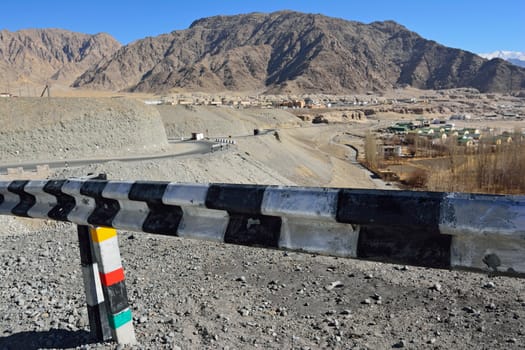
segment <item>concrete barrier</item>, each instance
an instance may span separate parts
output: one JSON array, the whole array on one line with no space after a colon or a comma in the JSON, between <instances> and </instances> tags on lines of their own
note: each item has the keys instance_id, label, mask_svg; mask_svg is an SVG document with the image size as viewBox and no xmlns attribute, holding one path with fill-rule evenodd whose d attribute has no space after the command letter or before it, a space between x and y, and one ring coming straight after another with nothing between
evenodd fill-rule
<instances>
[{"instance_id":1,"label":"concrete barrier","mask_svg":"<svg viewBox=\"0 0 525 350\"><path fill-rule=\"evenodd\" d=\"M236 141L230 138L217 138L216 137L215 142L218 142L220 144L231 144L236 145Z\"/></svg>"},{"instance_id":2,"label":"concrete barrier","mask_svg":"<svg viewBox=\"0 0 525 350\"><path fill-rule=\"evenodd\" d=\"M199 185L162 182L133 182L75 179L64 180L0 182L0 214L68 221L82 225L91 225L256 246L297 250L348 257L440 268L461 268L521 276L525 273L525 265L520 257L525 251L525 196L509 196L424 192L290 187L220 184Z\"/></svg>"},{"instance_id":3,"label":"concrete barrier","mask_svg":"<svg viewBox=\"0 0 525 350\"><path fill-rule=\"evenodd\" d=\"M116 181L89 179L62 179L58 180L0 182L0 214L65 221L77 224L137 231L251 246L300 251L360 259L446 269L463 269L525 278L525 196L511 196L426 192L220 184L184 184L164 182ZM106 340L110 332L113 339L121 343L131 343L135 341L123 280L121 269L116 235L109 247L105 247L102 238L93 238L92 247L96 260L82 258L82 265L91 325L100 340ZM109 326L102 316L103 310L108 314ZM86 241L79 227L79 242ZM95 288L100 284L105 298ZM108 282L107 273L118 287ZM100 282L94 277L98 270Z\"/></svg>"}]
</instances>

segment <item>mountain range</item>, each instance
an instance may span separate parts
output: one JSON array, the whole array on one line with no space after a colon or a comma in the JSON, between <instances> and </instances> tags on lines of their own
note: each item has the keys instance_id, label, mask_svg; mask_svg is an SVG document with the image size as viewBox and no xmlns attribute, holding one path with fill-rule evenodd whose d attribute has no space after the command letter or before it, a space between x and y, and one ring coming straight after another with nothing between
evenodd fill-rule
<instances>
[{"instance_id":1,"label":"mountain range","mask_svg":"<svg viewBox=\"0 0 525 350\"><path fill-rule=\"evenodd\" d=\"M89 35L54 29L27 30L15 32L0 31L0 73L12 82L30 81L38 84L50 80L60 82L76 88L103 90L141 92L164 92L172 90L183 90L216 92L225 90L267 93L342 93L386 90L395 87L408 85L423 89L472 87L484 92L517 90L525 88L525 70L499 58L488 60L470 52L446 47L419 35L392 21L376 22L367 24L314 14L307 14L289 11L281 11L268 14L258 13L230 16L216 16L197 20L187 29L147 38L122 46L108 34Z\"/></svg>"},{"instance_id":2,"label":"mountain range","mask_svg":"<svg viewBox=\"0 0 525 350\"><path fill-rule=\"evenodd\" d=\"M112 36L103 33L94 35L79 33L58 29L29 29L13 32L0 30L0 73L4 87L8 85L16 86L22 84L44 84L49 81L69 85L89 68L96 64L107 55L111 55L122 46Z\"/></svg>"}]
</instances>

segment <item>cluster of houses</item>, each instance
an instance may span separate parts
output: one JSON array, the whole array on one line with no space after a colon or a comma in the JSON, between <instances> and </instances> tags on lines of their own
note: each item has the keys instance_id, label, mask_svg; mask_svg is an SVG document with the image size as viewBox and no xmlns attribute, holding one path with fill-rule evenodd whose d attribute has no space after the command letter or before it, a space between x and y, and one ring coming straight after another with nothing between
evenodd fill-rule
<instances>
[{"instance_id":1,"label":"cluster of houses","mask_svg":"<svg viewBox=\"0 0 525 350\"><path fill-rule=\"evenodd\" d=\"M473 127L469 128L456 128L454 123L448 123L443 120L435 121L431 121L421 118L414 121L406 121L398 122L384 130L387 138L393 135L398 135L402 140L407 137L422 137L430 141L430 144L435 146L456 141L456 144L469 147L475 146L479 143L481 139L486 140L493 144L512 143L512 134L506 131L495 136L494 130L482 130Z\"/></svg>"},{"instance_id":2,"label":"cluster of houses","mask_svg":"<svg viewBox=\"0 0 525 350\"><path fill-rule=\"evenodd\" d=\"M321 97L317 98L311 97L301 97L301 98L277 95L232 96L210 95L195 93L193 94L177 94L165 96L158 98L145 100L143 103L153 105L200 105L223 106L238 108L246 108L253 107L266 108L297 109L308 108L310 109L357 106L365 106L379 103L377 100L371 97L367 99L354 97Z\"/></svg>"}]
</instances>

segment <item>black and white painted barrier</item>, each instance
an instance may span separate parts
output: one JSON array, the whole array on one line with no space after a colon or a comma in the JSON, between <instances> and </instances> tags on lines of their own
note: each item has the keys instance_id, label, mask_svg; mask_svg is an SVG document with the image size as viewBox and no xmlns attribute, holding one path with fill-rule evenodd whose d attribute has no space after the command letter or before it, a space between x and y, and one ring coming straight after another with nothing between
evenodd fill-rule
<instances>
[{"instance_id":1,"label":"black and white painted barrier","mask_svg":"<svg viewBox=\"0 0 525 350\"><path fill-rule=\"evenodd\" d=\"M236 141L230 138L217 138L216 137L215 142L218 142L220 144L231 144L235 145L236 143Z\"/></svg>"},{"instance_id":2,"label":"black and white painted barrier","mask_svg":"<svg viewBox=\"0 0 525 350\"><path fill-rule=\"evenodd\" d=\"M521 277L525 277L525 196L507 196L449 193L397 191L220 184L184 184L164 182L133 182L84 179L65 179L61 180L0 182L0 214L66 221L79 224L202 239L234 244L301 251L345 257L446 269L465 269ZM121 339L135 339L129 334Z\"/></svg>"}]
</instances>

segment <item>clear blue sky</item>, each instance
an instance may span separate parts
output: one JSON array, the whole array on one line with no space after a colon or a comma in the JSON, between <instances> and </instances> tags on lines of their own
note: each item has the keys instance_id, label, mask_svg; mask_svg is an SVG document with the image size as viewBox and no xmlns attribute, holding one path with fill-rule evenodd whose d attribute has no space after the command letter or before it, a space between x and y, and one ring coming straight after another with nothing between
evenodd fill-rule
<instances>
[{"instance_id":1,"label":"clear blue sky","mask_svg":"<svg viewBox=\"0 0 525 350\"><path fill-rule=\"evenodd\" d=\"M0 28L12 31L28 28L61 28L90 34L105 32L112 35L123 44L142 38L187 28L195 19L215 15L224 15L255 12L270 12L286 9L310 13L317 13L367 23L379 20L394 20L428 39L434 40L447 46L463 49L477 53L491 52L496 50L525 51L525 0L333 0L198 0L166 1L156 0L141 1L135 0L8 0L2 2L0 9Z\"/></svg>"}]
</instances>

